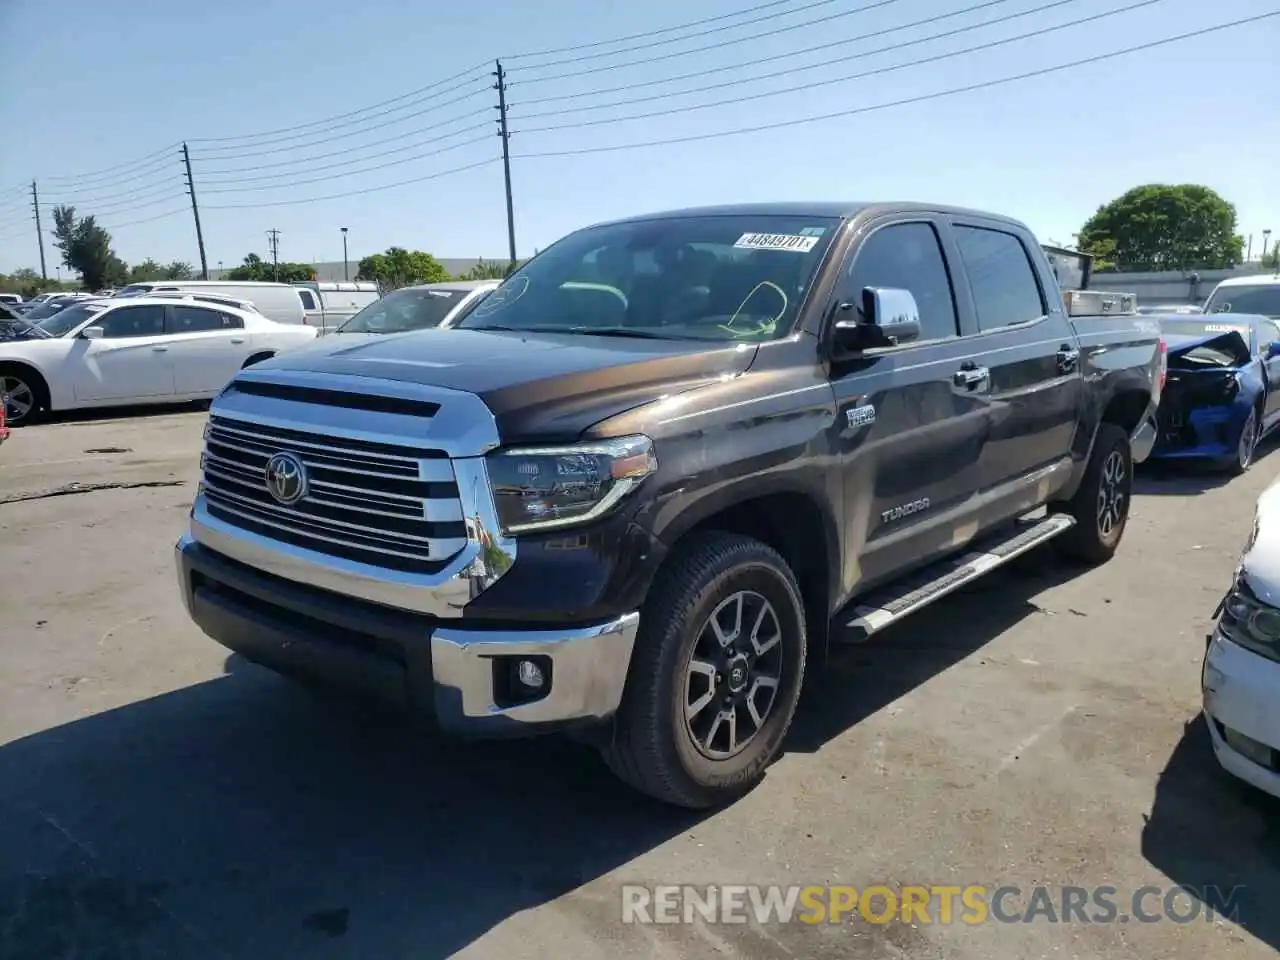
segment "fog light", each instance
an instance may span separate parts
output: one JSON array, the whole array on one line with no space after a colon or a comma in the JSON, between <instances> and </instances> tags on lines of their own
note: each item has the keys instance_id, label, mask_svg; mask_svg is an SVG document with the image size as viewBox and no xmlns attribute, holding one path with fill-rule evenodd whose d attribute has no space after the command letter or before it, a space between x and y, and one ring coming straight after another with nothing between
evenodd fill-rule
<instances>
[{"instance_id":1,"label":"fog light","mask_svg":"<svg viewBox=\"0 0 1280 960\"><path fill-rule=\"evenodd\" d=\"M541 689L545 682L545 677L541 668L531 660L523 659L518 662L517 669L517 678L522 685L534 690Z\"/></svg>"}]
</instances>

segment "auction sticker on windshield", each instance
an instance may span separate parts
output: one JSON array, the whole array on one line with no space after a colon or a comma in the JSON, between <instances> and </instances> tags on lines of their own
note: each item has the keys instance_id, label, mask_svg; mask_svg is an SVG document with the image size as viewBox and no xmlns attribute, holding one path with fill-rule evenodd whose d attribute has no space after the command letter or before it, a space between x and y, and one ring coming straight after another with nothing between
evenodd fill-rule
<instances>
[{"instance_id":1,"label":"auction sticker on windshield","mask_svg":"<svg viewBox=\"0 0 1280 960\"><path fill-rule=\"evenodd\" d=\"M741 249L756 249L790 251L804 253L810 252L819 241L819 237L814 236L756 233L745 233L735 242L734 247Z\"/></svg>"}]
</instances>

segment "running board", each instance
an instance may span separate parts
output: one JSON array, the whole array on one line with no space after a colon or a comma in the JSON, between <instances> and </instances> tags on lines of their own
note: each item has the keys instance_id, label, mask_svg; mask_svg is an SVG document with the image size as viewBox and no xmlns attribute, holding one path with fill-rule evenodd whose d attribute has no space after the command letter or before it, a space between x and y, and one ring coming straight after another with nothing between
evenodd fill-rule
<instances>
[{"instance_id":1,"label":"running board","mask_svg":"<svg viewBox=\"0 0 1280 960\"><path fill-rule=\"evenodd\" d=\"M848 633L839 638L845 643L860 643L892 624L1075 526L1074 518L1065 514L1054 514L1049 516L1017 521L1011 529L976 541L968 553L938 562L870 594L853 608L854 618L847 623Z\"/></svg>"}]
</instances>

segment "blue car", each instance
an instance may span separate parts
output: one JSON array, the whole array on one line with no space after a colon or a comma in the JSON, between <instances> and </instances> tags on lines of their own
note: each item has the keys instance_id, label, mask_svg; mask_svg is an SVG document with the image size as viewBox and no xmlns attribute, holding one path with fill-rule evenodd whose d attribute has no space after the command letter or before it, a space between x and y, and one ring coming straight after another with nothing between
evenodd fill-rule
<instances>
[{"instance_id":1,"label":"blue car","mask_svg":"<svg viewBox=\"0 0 1280 960\"><path fill-rule=\"evenodd\" d=\"M1203 315L1164 315L1157 318L1167 350L1168 371L1158 410L1159 435L1151 455L1152 459L1209 459L1236 473L1243 473L1252 463L1257 442L1280 423L1280 327L1276 320L1260 315L1218 313Z\"/></svg>"}]
</instances>

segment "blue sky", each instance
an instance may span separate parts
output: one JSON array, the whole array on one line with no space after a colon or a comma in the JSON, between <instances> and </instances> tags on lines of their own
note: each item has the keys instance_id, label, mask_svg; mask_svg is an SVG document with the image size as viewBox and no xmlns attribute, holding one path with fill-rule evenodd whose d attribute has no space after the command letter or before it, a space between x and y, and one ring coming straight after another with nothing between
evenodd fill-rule
<instances>
[{"instance_id":1,"label":"blue sky","mask_svg":"<svg viewBox=\"0 0 1280 960\"><path fill-rule=\"evenodd\" d=\"M1131 6L1136 0L1003 1L924 26L893 29L974 6L979 0L782 0L753 14L627 42L540 56L528 54L637 34L758 6L765 0L655 0L633 5L580 0L425 5L391 0L232 0L140 6L120 0L2 0L0 18L0 272L39 264L26 190L34 176L46 203L74 201L113 232L115 250L127 260L199 260L177 144L190 142L210 269L268 251L266 230L279 229L282 260L341 260L340 226L348 226L352 260L395 244L444 257L505 256L506 222L498 137L487 134L497 100L482 66L500 55L509 74L517 247L524 256L584 223L642 211L705 203L777 199L931 199L1019 216L1045 240L1067 241L1097 206L1140 182L1206 183L1238 206L1242 234L1280 229L1280 17L1045 76L882 109L864 109L1024 73L1274 10L1280 0L1160 0L1095 21L928 63L894 67ZM527 156L701 135L855 110L866 112L747 134L564 157ZM803 89L710 108L618 121L622 117L790 89ZM57 261L45 214L50 276ZM902 45L980 23L982 28ZM472 163L484 166L423 180ZM594 125L537 130L592 120Z\"/></svg>"}]
</instances>

